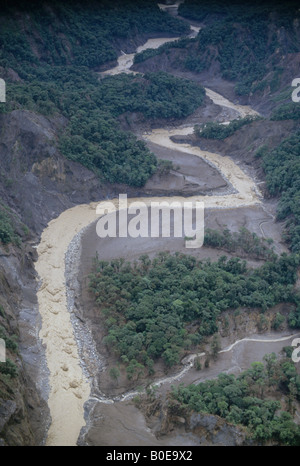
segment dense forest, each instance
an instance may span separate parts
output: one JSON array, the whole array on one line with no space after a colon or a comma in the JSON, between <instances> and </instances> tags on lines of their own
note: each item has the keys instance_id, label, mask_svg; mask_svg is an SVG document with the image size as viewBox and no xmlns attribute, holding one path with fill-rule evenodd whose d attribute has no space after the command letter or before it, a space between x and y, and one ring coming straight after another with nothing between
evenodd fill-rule
<instances>
[{"instance_id":1,"label":"dense forest","mask_svg":"<svg viewBox=\"0 0 300 466\"><path fill-rule=\"evenodd\" d=\"M217 320L221 312L230 309L251 308L260 308L262 312L280 302L294 302L297 308L289 320L295 327L300 326L300 300L293 290L300 260L299 256L290 255L275 256L258 269L248 269L245 262L238 258L227 259L224 255L216 262L197 260L193 257L177 253L173 255L161 253L151 261L147 255L141 256L139 261L132 264L121 259L109 262L99 261L96 257L90 280L90 289L95 298L95 304L107 330L107 334L103 341L111 351L115 353L127 367L128 376L144 373L145 367L152 374L154 362L161 357L168 368L179 362L184 350L194 347L202 342L205 337L218 331ZM195 321L194 331L187 330L187 324Z\"/></svg>"},{"instance_id":2,"label":"dense forest","mask_svg":"<svg viewBox=\"0 0 300 466\"><path fill-rule=\"evenodd\" d=\"M1 30L0 37L1 51L0 66L7 65L15 69L15 63L24 63L30 67L32 63L38 65L40 61L54 65L68 65L85 66L93 69L116 59L120 51L118 43L119 39L132 39L139 35L145 36L154 33L177 35L188 34L189 26L185 23L161 11L152 0L100 0L94 0L84 3L80 0L67 0L63 2L54 0L50 3L42 2L27 2L14 0L1 6ZM22 13L22 28L18 19Z\"/></svg>"},{"instance_id":3,"label":"dense forest","mask_svg":"<svg viewBox=\"0 0 300 466\"><path fill-rule=\"evenodd\" d=\"M82 2L52 2L51 7L41 4L34 8L22 2L6 5L0 15L0 65L3 75L7 75L7 105L1 107L1 112L9 112L16 109L26 109L52 117L64 115L70 124L59 134L59 148L64 155L96 171L99 176L111 182L125 183L134 186L142 186L157 169L156 157L148 150L143 142L139 141L131 134L121 130L117 117L129 111L139 112L146 118L181 118L191 113L203 103L204 91L200 86L164 73L150 73L143 78L124 75L108 77L99 81L99 76L92 70L103 64L115 59L120 52L114 40L119 38L134 37L139 34L147 34L171 31L175 34L185 34L189 29L186 24L164 13L151 0L144 0L137 6L135 1L109 2L104 0L88 4L88 8L82 8ZM23 12L24 24L20 27L16 8Z\"/></svg>"},{"instance_id":4,"label":"dense forest","mask_svg":"<svg viewBox=\"0 0 300 466\"><path fill-rule=\"evenodd\" d=\"M157 166L156 158L146 147L145 143L136 139L132 134L122 131L119 126L117 117L126 112L139 112L146 118L180 118L188 115L203 103L205 93L202 87L183 79L174 77L162 72L148 74L143 77L124 74L105 78L99 81L97 76L84 69L69 67L44 67L36 71L36 80L29 83L12 83L7 90L8 102L5 108L6 112L22 108L51 116L61 114L68 118L69 124L59 137L59 147L65 156L95 170L110 182L125 183L134 186L142 186L155 171Z\"/></svg>"},{"instance_id":5,"label":"dense forest","mask_svg":"<svg viewBox=\"0 0 300 466\"><path fill-rule=\"evenodd\" d=\"M296 409L295 402L300 400L300 377L297 373L296 368L290 357L278 359L274 353L264 357L264 362L254 362L249 369L236 376L229 374L219 374L217 380L210 380L194 385L174 387L172 393L172 397L179 402L181 407L197 412L216 414L225 419L230 423L243 426L247 429L248 437L262 444L271 441L278 445L299 445L300 437L300 427L292 420Z\"/></svg>"},{"instance_id":6,"label":"dense forest","mask_svg":"<svg viewBox=\"0 0 300 466\"><path fill-rule=\"evenodd\" d=\"M193 72L209 67L214 57L219 61L221 74L224 79L237 81L235 88L237 95L247 95L269 84L273 93L279 85L282 71L279 65L280 56L284 53L299 52L299 48L294 25L295 18L299 17L299 12L297 2L266 1L260 2L256 1L246 4L241 0L236 0L232 2L223 2L219 0L200 2L196 0L186 0L179 8L179 14L183 16L200 21L214 21L206 27L200 30L198 37L198 46L193 57L189 56L186 65L188 69L194 68ZM291 33L289 37L285 33L283 41L277 31L283 28ZM263 79L271 69L271 75L267 81ZM268 67L271 58L271 68Z\"/></svg>"}]
</instances>

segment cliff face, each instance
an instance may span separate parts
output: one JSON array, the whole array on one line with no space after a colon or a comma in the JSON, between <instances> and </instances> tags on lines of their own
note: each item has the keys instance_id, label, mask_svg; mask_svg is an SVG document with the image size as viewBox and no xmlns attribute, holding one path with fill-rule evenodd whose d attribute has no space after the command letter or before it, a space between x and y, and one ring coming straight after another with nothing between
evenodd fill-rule
<instances>
[{"instance_id":1,"label":"cliff face","mask_svg":"<svg viewBox=\"0 0 300 466\"><path fill-rule=\"evenodd\" d=\"M57 134L58 129L63 129L65 122L61 117L50 120L33 112L17 110L0 116L1 133L0 156L1 174L0 195L5 202L20 215L25 224L35 232L40 233L50 219L56 216L62 211L78 202L86 202L99 199L103 196L103 188L94 174L80 165L67 160L60 154L56 146Z\"/></svg>"},{"instance_id":2,"label":"cliff face","mask_svg":"<svg viewBox=\"0 0 300 466\"><path fill-rule=\"evenodd\" d=\"M192 413L187 420L187 430L190 431L199 438L199 444L202 445L240 446L247 445L246 434L242 429L228 423L223 419L214 415Z\"/></svg>"},{"instance_id":3,"label":"cliff face","mask_svg":"<svg viewBox=\"0 0 300 466\"><path fill-rule=\"evenodd\" d=\"M149 399L142 401L140 407L146 415L149 425L155 426L155 435L161 439L166 438L176 431L179 435L183 434L185 438L190 438L194 445L205 446L244 446L252 444L246 431L240 426L236 426L229 423L217 415L191 412L181 406L175 400L169 399L165 401L158 399L152 401Z\"/></svg>"},{"instance_id":4,"label":"cliff face","mask_svg":"<svg viewBox=\"0 0 300 466\"><path fill-rule=\"evenodd\" d=\"M45 400L47 392L46 385L46 374L43 357L43 349L37 338L39 324L35 297L34 292L36 286L33 262L35 251L29 246L24 245L20 247L12 246L0 248L0 301L1 305L0 326L2 334L6 341L6 358L12 362L13 366L9 374L0 373L0 445L18 446L23 445L38 445L43 443L46 429L49 419L48 407ZM18 348L13 344L18 340ZM20 315L22 315L22 323L20 323Z\"/></svg>"}]
</instances>

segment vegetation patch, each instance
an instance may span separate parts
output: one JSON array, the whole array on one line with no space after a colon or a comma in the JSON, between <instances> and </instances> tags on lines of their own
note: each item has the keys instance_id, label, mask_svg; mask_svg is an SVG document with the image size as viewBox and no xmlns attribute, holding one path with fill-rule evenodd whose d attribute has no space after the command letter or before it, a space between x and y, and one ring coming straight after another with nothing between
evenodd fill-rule
<instances>
[{"instance_id":1,"label":"vegetation patch","mask_svg":"<svg viewBox=\"0 0 300 466\"><path fill-rule=\"evenodd\" d=\"M181 407L195 412L212 414L220 416L230 423L246 427L250 437L261 443L272 441L280 445L299 445L300 439L300 427L292 420L296 409L295 402L300 400L300 377L297 373L295 365L289 357L277 361L276 355L272 353L264 357L264 363L254 362L249 369L236 376L229 374L219 374L217 380L210 380L194 385L173 387L172 397L179 402ZM284 410L279 400L274 399L275 391L283 397L285 402Z\"/></svg>"},{"instance_id":2,"label":"vegetation patch","mask_svg":"<svg viewBox=\"0 0 300 466\"><path fill-rule=\"evenodd\" d=\"M271 116L270 119L279 121L280 120L298 120L300 117L300 107L299 103L291 102L290 103L284 104L278 107L273 111Z\"/></svg>"},{"instance_id":3,"label":"vegetation patch","mask_svg":"<svg viewBox=\"0 0 300 466\"><path fill-rule=\"evenodd\" d=\"M0 206L0 244L7 244L12 243L20 246L20 237L16 230L16 228L12 213L9 210L3 203Z\"/></svg>"},{"instance_id":4,"label":"vegetation patch","mask_svg":"<svg viewBox=\"0 0 300 466\"><path fill-rule=\"evenodd\" d=\"M234 134L238 130L244 126L249 124L255 121L263 119L259 116L251 117L253 116L245 116L247 117L232 120L227 124L223 124L216 122L208 122L194 128L194 133L199 137L207 139L215 139L222 140Z\"/></svg>"},{"instance_id":5,"label":"vegetation patch","mask_svg":"<svg viewBox=\"0 0 300 466\"><path fill-rule=\"evenodd\" d=\"M275 257L258 269L253 270L246 267L246 262L238 258L227 259L224 255L216 262L198 261L193 257L181 254L160 253L152 262L147 255L141 256L140 260L132 264L120 259L109 263L95 259L93 272L90 276L90 290L94 294L96 307L103 318L107 333L103 341L111 351L127 365L127 372L130 378L136 373L142 374L146 367L150 375L153 371L153 363L161 357L167 367L171 367L179 362L184 351L201 343L205 337L218 331L217 320L221 312L227 309L252 308L260 308L262 312L281 302L292 302L299 305L299 298L294 294L293 287L297 277L297 269L300 259L296 256L287 256ZM193 330L187 330L187 325L193 322ZM300 309L294 314L298 316ZM299 318L295 325L299 325Z\"/></svg>"},{"instance_id":6,"label":"vegetation patch","mask_svg":"<svg viewBox=\"0 0 300 466\"><path fill-rule=\"evenodd\" d=\"M258 237L255 233L251 232L242 226L238 232L231 232L227 228L222 231L211 229L209 228L205 229L204 245L210 247L220 248L228 252L246 253L248 257L252 257L255 259L266 259L270 260L275 255L272 247L273 239L266 239Z\"/></svg>"}]
</instances>

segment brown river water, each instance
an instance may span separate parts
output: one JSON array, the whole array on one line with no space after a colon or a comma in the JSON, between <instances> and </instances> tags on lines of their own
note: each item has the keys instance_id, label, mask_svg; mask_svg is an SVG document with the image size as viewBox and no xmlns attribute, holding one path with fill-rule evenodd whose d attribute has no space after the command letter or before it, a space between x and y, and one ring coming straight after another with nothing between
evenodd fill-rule
<instances>
[{"instance_id":1,"label":"brown river water","mask_svg":"<svg viewBox=\"0 0 300 466\"><path fill-rule=\"evenodd\" d=\"M74 236L96 220L96 209L98 202L87 205L79 205L67 210L50 222L43 232L38 249L38 259L36 266L41 286L38 292L39 311L42 318L41 338L46 347L46 355L49 372L50 395L48 400L52 421L48 434L46 445L76 445L81 428L85 425L84 404L89 400L99 404L107 419L123 424L128 422L128 411L123 402L133 397L135 392L130 392L116 399L103 398L98 400L90 398L90 383L83 371L66 296L65 263L65 255ZM145 134L144 139L161 146L199 157L215 167L232 186L234 193L226 195L196 196L185 198L178 196L172 198L168 197L128 199L128 203L136 201L142 201L149 205L151 201L203 201L207 209L224 208L235 208L259 205L261 201L261 193L255 183L229 156L225 157L185 144L178 144L170 140L171 135L186 135L193 131L193 127L180 127L172 130L156 129L150 134ZM211 378L223 371L229 371L235 368L247 367L249 360L249 350L251 346L255 358L255 347L260 356L272 350L270 345L280 349L279 341L290 341L291 336L278 333L271 336L257 336L237 342L230 348L224 348L217 364L206 373L202 371L201 378ZM131 444L157 445L161 444L148 429L141 415L135 411L130 413L132 427L130 433L123 429L117 435L111 436L112 425L107 424L100 444L122 445ZM179 373L156 382L156 384L167 389L175 380L194 382L196 375L191 368L195 355L191 355L187 360L183 361L183 368ZM206 89L206 93L216 104L236 110L242 116L257 113L249 107L234 104L210 89ZM106 71L105 75L112 75L123 72L130 72L134 54L121 54L116 68ZM156 47L168 41L176 39L149 39L138 51ZM166 444L179 444L188 440L176 436L176 440L165 440ZM111 201L118 209L118 199Z\"/></svg>"}]
</instances>

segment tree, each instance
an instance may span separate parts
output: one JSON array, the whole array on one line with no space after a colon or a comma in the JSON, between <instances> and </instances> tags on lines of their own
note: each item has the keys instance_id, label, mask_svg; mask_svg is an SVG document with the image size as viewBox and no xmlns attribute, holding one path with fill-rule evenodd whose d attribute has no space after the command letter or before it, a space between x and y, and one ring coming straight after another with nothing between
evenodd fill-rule
<instances>
[{"instance_id":1,"label":"tree","mask_svg":"<svg viewBox=\"0 0 300 466\"><path fill-rule=\"evenodd\" d=\"M275 317L272 323L272 327L274 330L278 330L282 325L285 320L285 317L281 314L278 312Z\"/></svg>"},{"instance_id":2,"label":"tree","mask_svg":"<svg viewBox=\"0 0 300 466\"><path fill-rule=\"evenodd\" d=\"M216 360L218 356L218 354L221 348L219 336L218 335L214 335L211 345L211 351L213 359Z\"/></svg>"},{"instance_id":3,"label":"tree","mask_svg":"<svg viewBox=\"0 0 300 466\"><path fill-rule=\"evenodd\" d=\"M118 368L116 367L112 367L109 372L111 378L117 382L118 385L118 379L120 375L120 372Z\"/></svg>"},{"instance_id":4,"label":"tree","mask_svg":"<svg viewBox=\"0 0 300 466\"><path fill-rule=\"evenodd\" d=\"M134 378L134 380L137 380L144 372L144 366L136 361L137 360L133 359L129 362L129 364L126 370L128 379L130 380Z\"/></svg>"},{"instance_id":5,"label":"tree","mask_svg":"<svg viewBox=\"0 0 300 466\"><path fill-rule=\"evenodd\" d=\"M198 371L202 369L202 366L200 357L196 357L194 360L194 368Z\"/></svg>"},{"instance_id":6,"label":"tree","mask_svg":"<svg viewBox=\"0 0 300 466\"><path fill-rule=\"evenodd\" d=\"M276 367L277 357L275 353L273 351L273 353L265 355L263 358L263 359L266 363L266 372L268 380L268 385L270 386L274 383L276 374Z\"/></svg>"}]
</instances>

